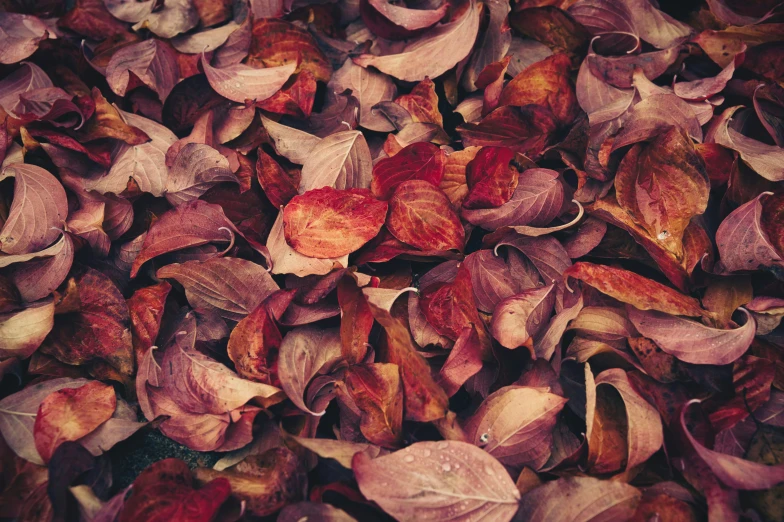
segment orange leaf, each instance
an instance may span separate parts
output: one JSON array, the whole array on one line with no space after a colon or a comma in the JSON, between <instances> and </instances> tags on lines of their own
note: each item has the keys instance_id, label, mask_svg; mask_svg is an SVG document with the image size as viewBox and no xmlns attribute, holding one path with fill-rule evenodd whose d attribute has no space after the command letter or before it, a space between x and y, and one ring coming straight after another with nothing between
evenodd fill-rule
<instances>
[{"instance_id":1,"label":"orange leaf","mask_svg":"<svg viewBox=\"0 0 784 522\"><path fill-rule=\"evenodd\" d=\"M319 189L311 190L302 195L294 197L285 208L283 212L284 232L287 243L300 253L307 256L324 259L338 257L354 252L378 234L384 222L387 208L387 203L372 198L367 190L359 189L341 190L325 187Z\"/></svg>"},{"instance_id":2,"label":"orange leaf","mask_svg":"<svg viewBox=\"0 0 784 522\"><path fill-rule=\"evenodd\" d=\"M45 398L39 407L34 426L35 445L44 462L48 462L56 449L62 442L78 440L92 432L113 415L116 405L116 397L113 387L97 381L93 381L78 388L66 388L53 392Z\"/></svg>"}]
</instances>

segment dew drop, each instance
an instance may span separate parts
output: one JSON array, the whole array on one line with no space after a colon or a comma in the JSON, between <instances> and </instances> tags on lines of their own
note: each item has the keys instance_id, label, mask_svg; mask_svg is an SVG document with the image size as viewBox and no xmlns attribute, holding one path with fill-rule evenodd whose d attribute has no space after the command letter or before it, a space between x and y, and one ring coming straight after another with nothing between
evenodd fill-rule
<instances>
[{"instance_id":1,"label":"dew drop","mask_svg":"<svg viewBox=\"0 0 784 522\"><path fill-rule=\"evenodd\" d=\"M440 450L444 450L448 449L449 445L449 443L445 441L442 441L438 443L436 447Z\"/></svg>"},{"instance_id":2,"label":"dew drop","mask_svg":"<svg viewBox=\"0 0 784 522\"><path fill-rule=\"evenodd\" d=\"M668 231L663 231L658 234L657 239L661 241L667 239L670 235Z\"/></svg>"},{"instance_id":3,"label":"dew drop","mask_svg":"<svg viewBox=\"0 0 784 522\"><path fill-rule=\"evenodd\" d=\"M479 440L481 443L486 444L489 440L489 433L484 433L480 436Z\"/></svg>"},{"instance_id":4,"label":"dew drop","mask_svg":"<svg viewBox=\"0 0 784 522\"><path fill-rule=\"evenodd\" d=\"M430 457L431 453L432 452L428 449L424 449L423 451L423 455L425 458Z\"/></svg>"},{"instance_id":5,"label":"dew drop","mask_svg":"<svg viewBox=\"0 0 784 522\"><path fill-rule=\"evenodd\" d=\"M460 466L459 464L455 464L454 469L457 470L461 467Z\"/></svg>"},{"instance_id":6,"label":"dew drop","mask_svg":"<svg viewBox=\"0 0 784 522\"><path fill-rule=\"evenodd\" d=\"M484 468L484 470L486 474L491 476L495 474L494 470L488 465L487 464Z\"/></svg>"},{"instance_id":7,"label":"dew drop","mask_svg":"<svg viewBox=\"0 0 784 522\"><path fill-rule=\"evenodd\" d=\"M409 454L410 455L406 455L403 460L407 463L412 463L415 459L415 457L414 456Z\"/></svg>"},{"instance_id":8,"label":"dew drop","mask_svg":"<svg viewBox=\"0 0 784 522\"><path fill-rule=\"evenodd\" d=\"M447 463L444 463L442 466L442 470L445 472L447 472L451 471L451 465Z\"/></svg>"}]
</instances>

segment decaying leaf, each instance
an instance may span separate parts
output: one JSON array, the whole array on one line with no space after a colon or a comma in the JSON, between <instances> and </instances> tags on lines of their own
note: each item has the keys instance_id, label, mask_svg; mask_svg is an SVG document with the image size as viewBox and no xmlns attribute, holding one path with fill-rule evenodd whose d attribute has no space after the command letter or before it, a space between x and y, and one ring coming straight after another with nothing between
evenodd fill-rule
<instances>
[{"instance_id":1,"label":"decaying leaf","mask_svg":"<svg viewBox=\"0 0 784 522\"><path fill-rule=\"evenodd\" d=\"M0 17L0 518L27 521L209 522L260 519L287 522L310 520L609 521L782 520L784 393L784 29L780 0L680 2L645 0L4 0Z\"/></svg>"}]
</instances>

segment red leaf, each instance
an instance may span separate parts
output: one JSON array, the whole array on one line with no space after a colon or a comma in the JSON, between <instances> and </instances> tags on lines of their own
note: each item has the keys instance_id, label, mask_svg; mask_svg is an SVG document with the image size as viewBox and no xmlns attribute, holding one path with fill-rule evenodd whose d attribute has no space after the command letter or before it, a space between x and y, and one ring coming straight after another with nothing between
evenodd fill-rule
<instances>
[{"instance_id":1,"label":"red leaf","mask_svg":"<svg viewBox=\"0 0 784 522\"><path fill-rule=\"evenodd\" d=\"M373 194L383 200L388 200L392 195L395 189L403 182L411 180L425 180L438 187L444 176L446 156L443 151L433 144L425 142L420 142L409 145L393 156L379 161L373 166L373 180L370 186Z\"/></svg>"},{"instance_id":2,"label":"red leaf","mask_svg":"<svg viewBox=\"0 0 784 522\"><path fill-rule=\"evenodd\" d=\"M682 315L696 317L708 314L699 305L696 299L684 295L661 284L626 270L583 262L578 262L564 272L564 277L573 277L582 281L602 292L623 302L629 303L639 310L654 310L675 315Z\"/></svg>"},{"instance_id":3,"label":"red leaf","mask_svg":"<svg viewBox=\"0 0 784 522\"><path fill-rule=\"evenodd\" d=\"M171 289L171 285L163 281L155 285L138 289L127 301L131 323L131 329L133 336L133 348L139 362L143 355L155 344L161 325L165 303Z\"/></svg>"},{"instance_id":4,"label":"red leaf","mask_svg":"<svg viewBox=\"0 0 784 522\"><path fill-rule=\"evenodd\" d=\"M141 520L152 522L209 522L215 518L221 506L228 498L231 493L231 486L225 478L218 478L210 482L198 490L194 489L192 476L187 464L178 459L170 458L155 463L142 472L135 480L131 489L132 493L126 500L119 517L120 522L131 522Z\"/></svg>"},{"instance_id":5,"label":"red leaf","mask_svg":"<svg viewBox=\"0 0 784 522\"><path fill-rule=\"evenodd\" d=\"M349 368L344 379L346 392L351 398L361 413L360 426L361 431L368 441L381 446L395 448L400 445L402 432L403 410L403 393L398 366L394 364L376 363L355 365Z\"/></svg>"},{"instance_id":6,"label":"red leaf","mask_svg":"<svg viewBox=\"0 0 784 522\"><path fill-rule=\"evenodd\" d=\"M474 158L468 164L466 168L466 179L469 190L467 197L463 200L463 207L467 209L490 208L498 207L508 202L512 196L518 183L518 171L509 164L514 158L514 154L510 148L492 147L488 146L481 149Z\"/></svg>"},{"instance_id":7,"label":"red leaf","mask_svg":"<svg viewBox=\"0 0 784 522\"><path fill-rule=\"evenodd\" d=\"M324 258L340 257L355 251L377 235L385 220L387 204L374 199L365 191L355 189L342 191L327 187L321 189L311 190L290 200L283 212L284 231L287 242L298 252L309 257Z\"/></svg>"},{"instance_id":8,"label":"red leaf","mask_svg":"<svg viewBox=\"0 0 784 522\"><path fill-rule=\"evenodd\" d=\"M486 116L478 123L467 123L457 128L466 146L500 146L509 147L514 151L532 157L538 156L549 143L556 128L556 121L550 110L533 104L519 109L508 106L501 106Z\"/></svg>"},{"instance_id":9,"label":"red leaf","mask_svg":"<svg viewBox=\"0 0 784 522\"><path fill-rule=\"evenodd\" d=\"M42 347L43 352L54 356L62 362L79 365L98 359L106 362L122 374L128 376L133 375L134 361L128 307L120 291L108 277L96 270L88 268L75 275L75 283L78 291L79 303L78 311L58 315L55 319L55 326Z\"/></svg>"},{"instance_id":10,"label":"red leaf","mask_svg":"<svg viewBox=\"0 0 784 522\"><path fill-rule=\"evenodd\" d=\"M463 250L465 234L459 219L452 209L446 196L429 182L420 180L409 180L398 185L389 203L389 215L387 219L387 228L399 240L423 250Z\"/></svg>"}]
</instances>

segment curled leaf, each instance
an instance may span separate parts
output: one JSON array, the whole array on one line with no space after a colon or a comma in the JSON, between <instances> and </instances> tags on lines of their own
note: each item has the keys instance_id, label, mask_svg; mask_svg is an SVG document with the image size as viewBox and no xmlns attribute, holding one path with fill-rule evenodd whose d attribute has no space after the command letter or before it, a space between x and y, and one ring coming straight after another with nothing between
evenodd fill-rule
<instances>
[{"instance_id":1,"label":"curled leaf","mask_svg":"<svg viewBox=\"0 0 784 522\"><path fill-rule=\"evenodd\" d=\"M642 335L651 339L664 351L685 362L696 364L710 364L717 365L728 364L736 360L747 351L753 340L756 332L756 321L745 309L741 308L746 316L746 322L741 327L726 330L714 328L683 318L654 311L644 312L635 308L628 308L628 315L630 320Z\"/></svg>"}]
</instances>

